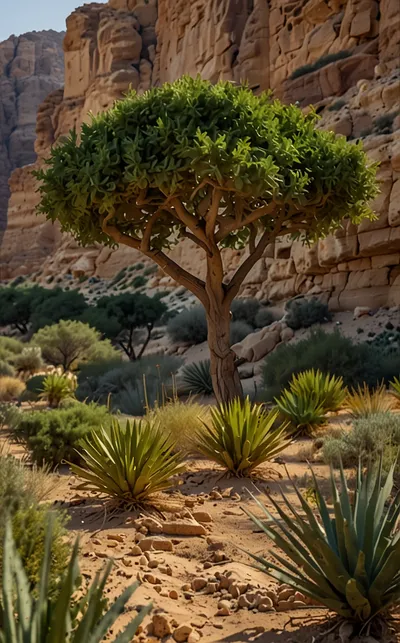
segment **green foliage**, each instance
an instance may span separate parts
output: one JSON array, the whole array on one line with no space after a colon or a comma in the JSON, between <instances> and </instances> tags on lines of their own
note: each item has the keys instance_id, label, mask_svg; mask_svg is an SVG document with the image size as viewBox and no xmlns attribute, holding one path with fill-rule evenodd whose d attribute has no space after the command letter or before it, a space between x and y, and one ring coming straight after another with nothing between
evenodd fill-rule
<instances>
[{"instance_id":1,"label":"green foliage","mask_svg":"<svg viewBox=\"0 0 400 643\"><path fill-rule=\"evenodd\" d=\"M345 216L356 222L371 212L364 204L376 195L375 167L367 167L366 157L360 146L348 144L342 137L315 128L316 113L303 114L295 105L284 105L265 93L257 96L248 88L228 82L213 83L196 78L184 77L170 84L166 83L139 95L133 92L109 110L83 124L79 137L74 131L53 149L45 167L34 174L40 181L41 202L38 210L52 220L60 220L62 231L71 231L82 244L97 242L113 245L111 226L138 246L151 216L158 210L158 216L152 223L151 248L158 249L170 246L185 229L173 206L159 210L159 205L173 194L178 195L188 213L201 218L201 205L214 184L225 188L222 217L225 223L232 218L237 196L245 213L274 202L280 209L283 202L293 204L296 218L300 207L306 219L304 226L307 239L312 240L337 228ZM224 235L220 245L242 247L247 244L253 223L244 223L234 232ZM275 213L260 217L260 226L268 228ZM334 57L344 57L347 52L341 52ZM318 65L333 59L325 57ZM204 178L208 183L198 189Z\"/></svg>"},{"instance_id":2,"label":"green foliage","mask_svg":"<svg viewBox=\"0 0 400 643\"><path fill-rule=\"evenodd\" d=\"M210 360L203 360L201 361L192 363L185 366L182 370L181 377L184 388L190 393L197 395L197 394L204 395L213 395L213 387L210 368Z\"/></svg>"},{"instance_id":3,"label":"green foliage","mask_svg":"<svg viewBox=\"0 0 400 643\"><path fill-rule=\"evenodd\" d=\"M0 430L1 430L7 427L10 431L11 430L15 429L18 425L22 414L20 409L13 404L6 402L0 402Z\"/></svg>"},{"instance_id":4,"label":"green foliage","mask_svg":"<svg viewBox=\"0 0 400 643\"><path fill-rule=\"evenodd\" d=\"M326 411L324 408L323 403L319 401L317 397L311 393L309 394L300 394L289 389L284 389L280 397L275 399L277 407L284 418L291 421L290 422L299 434L311 434L317 427L326 423Z\"/></svg>"},{"instance_id":5,"label":"green foliage","mask_svg":"<svg viewBox=\"0 0 400 643\"><path fill-rule=\"evenodd\" d=\"M6 402L17 401L20 397L25 389L25 384L19 379L15 377L5 376L0 376L0 402Z\"/></svg>"},{"instance_id":6,"label":"green foliage","mask_svg":"<svg viewBox=\"0 0 400 643\"><path fill-rule=\"evenodd\" d=\"M178 315L169 320L167 326L167 331L173 342L191 344L198 344L207 340L207 323L205 311L203 305L196 305L189 309L184 310Z\"/></svg>"},{"instance_id":7,"label":"green foliage","mask_svg":"<svg viewBox=\"0 0 400 643\"><path fill-rule=\"evenodd\" d=\"M388 394L384 383L382 383L374 389L371 390L365 383L362 386L358 385L357 389L352 389L348 394L346 400L346 406L349 410L352 417L357 418L367 417L377 413L385 413L391 410L393 406L393 401Z\"/></svg>"},{"instance_id":8,"label":"green foliage","mask_svg":"<svg viewBox=\"0 0 400 643\"><path fill-rule=\"evenodd\" d=\"M53 373L48 375L44 378L42 391L39 397L47 401L48 405L53 408L58 408L61 402L65 400L74 398L74 393L77 384L75 378Z\"/></svg>"},{"instance_id":9,"label":"green foliage","mask_svg":"<svg viewBox=\"0 0 400 643\"><path fill-rule=\"evenodd\" d=\"M249 324L243 321L233 321L230 325L230 341L231 345L235 344L242 341L248 335L254 331L253 327Z\"/></svg>"},{"instance_id":10,"label":"green foliage","mask_svg":"<svg viewBox=\"0 0 400 643\"><path fill-rule=\"evenodd\" d=\"M156 265L152 265L154 266L149 266L145 268L143 273L145 276L149 276L155 273L158 269Z\"/></svg>"},{"instance_id":11,"label":"green foliage","mask_svg":"<svg viewBox=\"0 0 400 643\"><path fill-rule=\"evenodd\" d=\"M62 320L58 323L41 329L32 337L32 343L36 344L41 348L44 359L49 363L56 367L60 366L66 371L76 367L82 362L91 361L97 347L100 343L100 336L99 332L80 321Z\"/></svg>"},{"instance_id":12,"label":"green foliage","mask_svg":"<svg viewBox=\"0 0 400 643\"><path fill-rule=\"evenodd\" d=\"M175 397L162 405L158 405L148 413L148 420L162 428L163 434L170 436L176 448L186 451L190 451L193 447L195 434L203 428L203 422L208 418L209 412L208 407L198 403L192 399L188 399L183 402Z\"/></svg>"},{"instance_id":13,"label":"green foliage","mask_svg":"<svg viewBox=\"0 0 400 643\"><path fill-rule=\"evenodd\" d=\"M150 339L153 327L167 310L167 306L158 298L152 298L140 293L126 294L103 297L98 300L96 307L89 308L82 317L82 321L85 321L95 328L105 336L120 346L131 360L141 357ZM134 344L137 339L137 329L147 330L146 338L136 355Z\"/></svg>"},{"instance_id":14,"label":"green foliage","mask_svg":"<svg viewBox=\"0 0 400 643\"><path fill-rule=\"evenodd\" d=\"M293 487L302 508L301 515L286 493L281 491L285 505L278 504L274 496L267 492L268 501L277 513L273 513L256 498L253 498L263 513L263 520L245 510L258 528L262 530L281 552L269 549L269 559L250 554L257 563L257 567L279 582L286 583L343 617L361 625L373 618L385 613L400 600L400 581L399 566L395 563L399 555L399 539L396 533L398 518L400 514L400 494L393 495L393 464L383 486L382 481L382 461L375 471L370 468L364 474L360 463L358 470L354 499L351 500L342 466L340 472L341 484L339 488L331 469L330 482L334 511L331 516L313 471L312 472L315 487L318 521L315 516L314 508L307 503L294 483Z\"/></svg>"},{"instance_id":15,"label":"green foliage","mask_svg":"<svg viewBox=\"0 0 400 643\"><path fill-rule=\"evenodd\" d=\"M289 445L290 441L287 431L287 423L276 425L278 418L278 411L274 410L267 412L262 406L252 404L248 397L243 401L237 399L227 404L210 408L211 420L211 425L204 423L204 429L196 436L196 448L205 456L221 465L236 476L249 476L257 466L273 458Z\"/></svg>"},{"instance_id":16,"label":"green foliage","mask_svg":"<svg viewBox=\"0 0 400 643\"><path fill-rule=\"evenodd\" d=\"M293 71L289 79L294 79L304 75L315 71L331 63L351 56L353 52L344 50L338 52L325 55L316 60L314 63L307 64L300 67Z\"/></svg>"},{"instance_id":17,"label":"green foliage","mask_svg":"<svg viewBox=\"0 0 400 643\"><path fill-rule=\"evenodd\" d=\"M17 370L30 373L33 373L39 370L43 367L42 353L40 347L34 346L30 346L23 349L22 352L15 356L14 361L14 365Z\"/></svg>"},{"instance_id":18,"label":"green foliage","mask_svg":"<svg viewBox=\"0 0 400 643\"><path fill-rule=\"evenodd\" d=\"M391 392L396 398L400 400L400 378L394 377L390 384L392 388Z\"/></svg>"},{"instance_id":19,"label":"green foliage","mask_svg":"<svg viewBox=\"0 0 400 643\"><path fill-rule=\"evenodd\" d=\"M311 298L313 299L295 299L287 304L288 312L285 320L288 326L294 330L297 330L301 328L307 328L316 323L325 323L332 320L332 316L329 311L328 306L317 299Z\"/></svg>"},{"instance_id":20,"label":"green foliage","mask_svg":"<svg viewBox=\"0 0 400 643\"><path fill-rule=\"evenodd\" d=\"M90 432L97 429L101 426L107 426L111 420L107 407L94 404L76 403L68 408L43 411L33 411L22 414L21 420L14 431L14 436L16 440L24 443L31 456L32 461L41 466L44 461L54 468L64 460L77 461L76 447L80 439Z\"/></svg>"},{"instance_id":21,"label":"green foliage","mask_svg":"<svg viewBox=\"0 0 400 643\"><path fill-rule=\"evenodd\" d=\"M41 373L40 375L35 375L29 378L26 382L26 389L27 393L32 394L31 397L36 400L43 389L43 385L46 375Z\"/></svg>"},{"instance_id":22,"label":"green foliage","mask_svg":"<svg viewBox=\"0 0 400 643\"><path fill-rule=\"evenodd\" d=\"M282 344L269 354L264 364L263 376L266 398L270 400L275 396L279 395L282 389L288 385L292 375L311 368L343 378L344 386L356 386L365 382L368 386L372 387L382 380L388 381L400 371L400 357L391 359L380 350L372 345L365 343L357 344L337 331L330 333L325 333L321 328L311 333L310 337L292 344Z\"/></svg>"},{"instance_id":23,"label":"green foliage","mask_svg":"<svg viewBox=\"0 0 400 643\"><path fill-rule=\"evenodd\" d=\"M152 406L161 399L163 387L171 384L171 378L177 371L182 364L182 359L174 356L156 355L150 355L134 362L124 362L116 364L109 363L83 366L78 375L78 388L76 392L77 398L81 400L92 400L104 404L110 404L112 411L120 411L129 415L140 415L144 413L148 405Z\"/></svg>"},{"instance_id":24,"label":"green foliage","mask_svg":"<svg viewBox=\"0 0 400 643\"><path fill-rule=\"evenodd\" d=\"M300 396L314 396L320 405L322 405L325 411L338 411L343 405L346 399L347 391L343 384L343 378L329 375L313 369L294 375L290 383L290 390Z\"/></svg>"},{"instance_id":25,"label":"green foliage","mask_svg":"<svg viewBox=\"0 0 400 643\"><path fill-rule=\"evenodd\" d=\"M384 114L376 118L374 122L374 131L377 133L383 133L388 134L392 133L393 129L393 122L396 116L400 113L399 110L397 110L390 113Z\"/></svg>"},{"instance_id":26,"label":"green foliage","mask_svg":"<svg viewBox=\"0 0 400 643\"><path fill-rule=\"evenodd\" d=\"M18 554L17 547L13 539L11 525L7 524L4 543L5 559L3 574L3 590L0 605L0 622L2 626L0 633L0 643L62 643L101 643L110 632L138 585L129 585L104 614L107 603L105 587L113 564L109 562L102 576L97 574L88 590L82 588L78 559L79 541L75 544L56 596L52 596L50 591L52 582L50 562L53 556L52 551L56 528L51 521L46 528L44 543L41 553L37 587L35 594L29 593L29 578L23 561ZM115 639L113 643L130 643L144 617L152 609L151 605L143 608Z\"/></svg>"},{"instance_id":27,"label":"green foliage","mask_svg":"<svg viewBox=\"0 0 400 643\"><path fill-rule=\"evenodd\" d=\"M143 275L138 275L134 277L130 283L130 285L134 288L139 288L145 286L147 282L147 278Z\"/></svg>"},{"instance_id":28,"label":"green foliage","mask_svg":"<svg viewBox=\"0 0 400 643\"><path fill-rule=\"evenodd\" d=\"M355 420L350 430L342 430L329 435L323 440L322 451L323 458L326 463L337 465L341 460L345 467L357 466L360 459L364 461L375 462L378 455L383 457L383 468L387 472L397 455L400 444L400 416L389 413L377 413L368 417L360 418ZM397 461L397 470L399 463Z\"/></svg>"},{"instance_id":29,"label":"green foliage","mask_svg":"<svg viewBox=\"0 0 400 643\"><path fill-rule=\"evenodd\" d=\"M72 465L73 472L85 481L79 488L92 489L129 505L143 502L156 492L169 488L172 483L170 478L184 470L179 455L173 453L173 444L169 436L165 436L160 428L144 420L129 422L123 427L115 420L109 429L102 428L88 436L80 444L80 450L85 467Z\"/></svg>"},{"instance_id":30,"label":"green foliage","mask_svg":"<svg viewBox=\"0 0 400 643\"><path fill-rule=\"evenodd\" d=\"M0 359L0 376L2 376L15 377L16 373L16 371L14 367L6 361L2 359Z\"/></svg>"},{"instance_id":31,"label":"green foliage","mask_svg":"<svg viewBox=\"0 0 400 643\"><path fill-rule=\"evenodd\" d=\"M2 352L2 355L15 356L21 353L24 348L24 344L20 340L13 338L5 336L0 336L0 352ZM6 356L1 358L6 359Z\"/></svg>"},{"instance_id":32,"label":"green foliage","mask_svg":"<svg viewBox=\"0 0 400 643\"><path fill-rule=\"evenodd\" d=\"M275 320L274 315L267 307L260 307L255 317L254 324L255 328L263 328L271 324Z\"/></svg>"},{"instance_id":33,"label":"green foliage","mask_svg":"<svg viewBox=\"0 0 400 643\"><path fill-rule=\"evenodd\" d=\"M254 298L249 298L245 299L237 299L232 302L231 309L232 316L233 322L240 321L244 322L254 328L258 327L257 326L256 321L256 317L260 309L260 304L258 300Z\"/></svg>"}]
</instances>

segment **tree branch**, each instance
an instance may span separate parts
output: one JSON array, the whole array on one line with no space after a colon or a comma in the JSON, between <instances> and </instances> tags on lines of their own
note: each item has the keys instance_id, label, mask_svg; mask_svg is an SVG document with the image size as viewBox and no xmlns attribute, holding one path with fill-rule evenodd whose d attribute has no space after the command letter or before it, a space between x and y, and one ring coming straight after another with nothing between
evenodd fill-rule
<instances>
[{"instance_id":1,"label":"tree branch","mask_svg":"<svg viewBox=\"0 0 400 643\"><path fill-rule=\"evenodd\" d=\"M268 214L272 214L279 206L274 202L270 202L267 206L264 206L253 211L238 223L236 219L221 225L215 238L217 242L222 240L231 233L237 230L248 226L264 216Z\"/></svg>"},{"instance_id":2,"label":"tree branch","mask_svg":"<svg viewBox=\"0 0 400 643\"><path fill-rule=\"evenodd\" d=\"M202 248L207 254L208 255L210 255L210 249L200 240L191 233L186 230L181 231L181 236L189 239Z\"/></svg>"},{"instance_id":3,"label":"tree branch","mask_svg":"<svg viewBox=\"0 0 400 643\"><path fill-rule=\"evenodd\" d=\"M141 252L145 253L149 251L150 247L151 235L154 224L163 212L159 209L153 213L149 219L145 228L141 242L140 247Z\"/></svg>"},{"instance_id":4,"label":"tree branch","mask_svg":"<svg viewBox=\"0 0 400 643\"><path fill-rule=\"evenodd\" d=\"M203 242L208 247L208 241L203 229L199 225L199 220L188 212L180 200L176 197L171 199L171 204L174 208L179 219L192 233L195 237Z\"/></svg>"},{"instance_id":5,"label":"tree branch","mask_svg":"<svg viewBox=\"0 0 400 643\"><path fill-rule=\"evenodd\" d=\"M211 206L206 216L206 229L205 233L207 238L213 241L214 239L215 227L217 219L220 203L222 196L222 191L217 188L214 188L212 199Z\"/></svg>"},{"instance_id":6,"label":"tree branch","mask_svg":"<svg viewBox=\"0 0 400 643\"><path fill-rule=\"evenodd\" d=\"M254 253L256 249L256 245L255 244L257 233L257 229L255 225L251 223L250 227L249 246L250 255Z\"/></svg>"}]
</instances>

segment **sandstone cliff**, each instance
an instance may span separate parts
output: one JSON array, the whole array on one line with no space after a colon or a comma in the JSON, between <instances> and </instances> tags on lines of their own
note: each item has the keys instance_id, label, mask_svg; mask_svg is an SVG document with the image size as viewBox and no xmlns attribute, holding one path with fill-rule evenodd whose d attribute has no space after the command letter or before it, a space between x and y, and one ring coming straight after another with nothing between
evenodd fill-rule
<instances>
[{"instance_id":1,"label":"sandstone cliff","mask_svg":"<svg viewBox=\"0 0 400 643\"><path fill-rule=\"evenodd\" d=\"M61 86L63 82L63 68L62 39L64 34L53 31L25 33L18 37L12 36L0 44L0 237L6 225L7 205L9 196L8 179L14 169L32 163L35 159L34 145L36 116L39 105L53 89Z\"/></svg>"},{"instance_id":2,"label":"sandstone cliff","mask_svg":"<svg viewBox=\"0 0 400 643\"><path fill-rule=\"evenodd\" d=\"M378 221L349 226L310 249L286 241L270 248L248 278L244 293L277 299L308 292L325 295L332 308L348 308L360 303L379 305L400 303L400 115L400 17L397 0L294 0L288 3L281 0L177 0L173 3L162 0L111 0L108 5L86 5L69 16L65 41L65 92L52 92L38 112L36 150L41 161L56 138L86 118L89 110L98 111L107 107L131 85L138 90L173 79L184 73L197 74L212 79L248 80L251 85L262 90L271 87L284 101L298 101L304 108L312 101L321 116L321 127L328 127L350 139L362 138L371 158L381 161L379 176L382 191L374 205L379 217ZM8 228L2 247L2 278L42 267L44 273L77 269L107 277L121 267L137 260L135 252L124 247L117 250L94 248L82 250L68 237L61 238L56 228L35 218L32 213L36 198L29 168L23 168L12 175ZM182 243L173 252L186 265L197 266L200 274L203 265L188 243ZM228 272L241 260L241 253L227 252L225 258Z\"/></svg>"}]
</instances>

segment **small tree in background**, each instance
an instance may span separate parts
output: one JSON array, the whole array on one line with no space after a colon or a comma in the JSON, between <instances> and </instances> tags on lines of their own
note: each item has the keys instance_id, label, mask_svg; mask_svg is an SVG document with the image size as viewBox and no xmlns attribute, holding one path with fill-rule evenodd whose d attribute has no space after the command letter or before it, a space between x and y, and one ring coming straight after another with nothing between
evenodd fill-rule
<instances>
[{"instance_id":1,"label":"small tree in background","mask_svg":"<svg viewBox=\"0 0 400 643\"><path fill-rule=\"evenodd\" d=\"M154 325L167 310L167 306L158 298L152 298L140 293L132 294L127 293L114 296L106 296L99 299L96 307L89 308L84 314L82 319L98 330L104 336L121 347L130 360L140 359L150 340ZM136 354L134 347L137 329L146 329L147 333L144 342Z\"/></svg>"},{"instance_id":2,"label":"small tree in background","mask_svg":"<svg viewBox=\"0 0 400 643\"><path fill-rule=\"evenodd\" d=\"M176 82L152 89L139 96L134 93L82 127L79 141L75 132L55 146L45 168L34 174L41 180L41 203L38 210L52 220L59 220L63 231L72 232L81 243L125 244L151 258L170 276L197 296L206 309L212 376L215 395L219 401L227 401L243 392L230 345L230 306L248 273L262 256L268 244L287 234L312 242L338 228L346 216L355 223L372 214L366 203L376 195L375 166L368 167L366 157L360 146L347 143L344 138L315 128L316 115L312 112L306 115L293 105L285 106L267 94L256 96L247 88L223 81L214 85L199 78L184 77ZM203 250L207 267L205 280L180 266L165 252L181 238L188 238ZM225 247L249 249L242 263L230 278L226 278L221 251Z\"/></svg>"},{"instance_id":3,"label":"small tree in background","mask_svg":"<svg viewBox=\"0 0 400 643\"><path fill-rule=\"evenodd\" d=\"M32 343L41 347L43 358L49 363L56 367L61 366L64 372L76 367L81 362L91 361L96 354L97 347L101 344L106 350L101 351L103 359L112 359L117 354L109 342L100 340L100 333L86 324L79 321L66 320L62 320L58 323L41 329L32 337Z\"/></svg>"}]
</instances>

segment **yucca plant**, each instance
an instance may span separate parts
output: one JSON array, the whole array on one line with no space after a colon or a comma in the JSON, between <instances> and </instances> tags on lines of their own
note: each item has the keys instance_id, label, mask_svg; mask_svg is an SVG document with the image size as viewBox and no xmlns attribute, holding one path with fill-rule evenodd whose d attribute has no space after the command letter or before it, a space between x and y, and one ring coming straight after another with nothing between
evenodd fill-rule
<instances>
[{"instance_id":1,"label":"yucca plant","mask_svg":"<svg viewBox=\"0 0 400 643\"><path fill-rule=\"evenodd\" d=\"M330 480L333 510L331 515L312 469L318 512L317 518L312 508L289 477L303 512L290 502L286 494L281 490L283 505L279 504L271 494L267 493L268 501L275 510L275 515L255 497L255 501L267 520L261 519L244 509L257 527L262 530L282 553L271 550L269 556L273 562L261 556L250 554L259 568L277 581L286 583L344 618L359 624L358 629L379 615L384 615L400 601L400 536L397 527L400 511L400 491L392 498L394 463L391 467L385 483L382 482L382 458L376 469L369 468L365 474L359 464L354 497L349 494L342 464L340 468L340 489L331 467Z\"/></svg>"},{"instance_id":2,"label":"yucca plant","mask_svg":"<svg viewBox=\"0 0 400 643\"><path fill-rule=\"evenodd\" d=\"M287 423L277 423L279 413L276 409L268 412L261 406L252 404L248 397L243 401L236 399L226 404L222 404L218 407L210 409L211 419L211 424L203 422L204 429L198 432L195 441L196 448L204 455L224 467L230 472L237 476L247 476L252 473L255 468L264 462L270 460L288 446L291 440L287 430Z\"/></svg>"},{"instance_id":3,"label":"yucca plant","mask_svg":"<svg viewBox=\"0 0 400 643\"><path fill-rule=\"evenodd\" d=\"M279 398L275 398L277 407L282 416L287 419L296 430L297 434L312 434L317 427L326 423L326 411L323 405L313 393L297 393L289 389L285 389Z\"/></svg>"},{"instance_id":4,"label":"yucca plant","mask_svg":"<svg viewBox=\"0 0 400 643\"><path fill-rule=\"evenodd\" d=\"M168 435L164 435L157 425L144 420L127 421L124 428L115 418L109 429L102 428L91 433L81 441L79 453L86 466L71 465L71 470L85 481L78 488L95 490L126 504L134 504L143 502L153 493L171 487L171 477L181 472L185 469L179 454L173 452L174 444Z\"/></svg>"},{"instance_id":5,"label":"yucca plant","mask_svg":"<svg viewBox=\"0 0 400 643\"><path fill-rule=\"evenodd\" d=\"M213 395L213 390L210 366L210 360L204 360L197 363L193 363L186 366L182 369L182 384L192 394L196 394Z\"/></svg>"},{"instance_id":6,"label":"yucca plant","mask_svg":"<svg viewBox=\"0 0 400 643\"><path fill-rule=\"evenodd\" d=\"M346 397L347 391L343 383L343 378L334 376L327 373L323 373L319 370L311 369L294 375L290 383L290 390L297 395L309 396L314 395L318 405L322 405L325 411L337 411L342 407Z\"/></svg>"},{"instance_id":7,"label":"yucca plant","mask_svg":"<svg viewBox=\"0 0 400 643\"><path fill-rule=\"evenodd\" d=\"M370 390L365 382L361 388L360 384L356 389L351 390L348 394L346 400L346 405L349 410L352 417L357 418L367 417L377 413L385 413L391 411L393 407L393 400L387 393L385 385L383 381L377 388Z\"/></svg>"},{"instance_id":8,"label":"yucca plant","mask_svg":"<svg viewBox=\"0 0 400 643\"><path fill-rule=\"evenodd\" d=\"M394 377L393 381L390 382L391 387L391 392L399 401L400 399L400 378Z\"/></svg>"},{"instance_id":9,"label":"yucca plant","mask_svg":"<svg viewBox=\"0 0 400 643\"><path fill-rule=\"evenodd\" d=\"M46 376L43 381L42 391L38 397L47 401L50 407L57 408L63 400L74 398L74 392L76 389L76 378L65 375L61 375L56 373L53 373Z\"/></svg>"},{"instance_id":10,"label":"yucca plant","mask_svg":"<svg viewBox=\"0 0 400 643\"><path fill-rule=\"evenodd\" d=\"M35 592L30 592L29 581L13 540L10 524L7 524L5 533L2 596L0 603L0 643L101 643L106 635L110 634L117 619L123 612L128 601L136 590L138 583L128 586L106 612L107 601L105 594L105 587L113 562L109 562L102 576L96 575L89 589L77 600L75 592L80 588L81 580L78 559L78 541L75 543L65 575L60 582L59 591L51 598L48 593L50 580L49 576L51 551L52 528L50 524L46 534L44 553L39 582ZM140 624L151 609L151 604L140 610L136 616L114 640L114 643L131 643Z\"/></svg>"}]
</instances>

